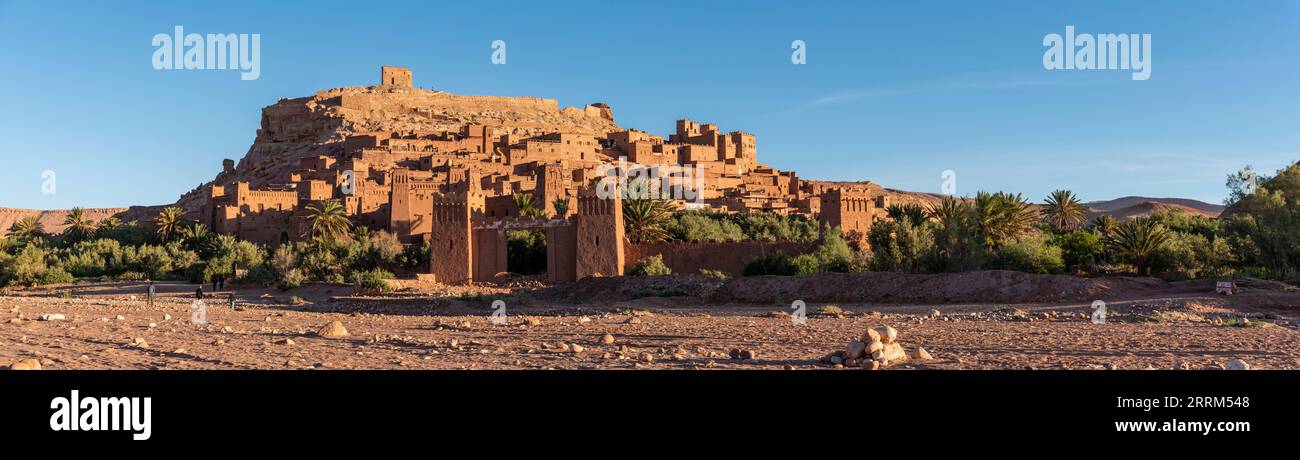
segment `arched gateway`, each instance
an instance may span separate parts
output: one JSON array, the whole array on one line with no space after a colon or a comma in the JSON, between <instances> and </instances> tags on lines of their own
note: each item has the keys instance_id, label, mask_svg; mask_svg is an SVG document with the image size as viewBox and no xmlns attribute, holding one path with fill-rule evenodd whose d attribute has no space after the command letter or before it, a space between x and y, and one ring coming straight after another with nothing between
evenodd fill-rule
<instances>
[{"instance_id":1,"label":"arched gateway","mask_svg":"<svg viewBox=\"0 0 1300 460\"><path fill-rule=\"evenodd\" d=\"M589 188L578 195L577 215L567 218L534 218L516 217L492 218L485 215L485 195L474 190L434 195L432 202L430 244L432 249L430 271L438 282L456 284L490 280L498 273L506 270L506 230L541 230L546 234L547 254L547 276L550 281L571 281L589 276L617 276L623 273L624 230L620 197L600 198Z\"/></svg>"}]
</instances>

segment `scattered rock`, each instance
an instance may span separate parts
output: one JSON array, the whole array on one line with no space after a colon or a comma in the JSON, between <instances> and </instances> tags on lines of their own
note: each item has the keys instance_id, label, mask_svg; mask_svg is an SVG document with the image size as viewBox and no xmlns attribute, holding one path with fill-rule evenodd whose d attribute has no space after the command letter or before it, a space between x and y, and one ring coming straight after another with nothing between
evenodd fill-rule
<instances>
[{"instance_id":1,"label":"scattered rock","mask_svg":"<svg viewBox=\"0 0 1300 460\"><path fill-rule=\"evenodd\" d=\"M922 347L917 347L915 357L920 360L929 360L933 359L932 355L928 351Z\"/></svg>"},{"instance_id":2,"label":"scattered rock","mask_svg":"<svg viewBox=\"0 0 1300 460\"><path fill-rule=\"evenodd\" d=\"M605 345L612 345L615 343L615 339L613 335L608 333L603 335L601 339L601 343Z\"/></svg>"},{"instance_id":3,"label":"scattered rock","mask_svg":"<svg viewBox=\"0 0 1300 460\"><path fill-rule=\"evenodd\" d=\"M851 340L843 351L839 351L825 357L822 361L837 367L858 367L870 369L877 369L885 366L892 362L906 361L909 355L898 341L898 331L894 328L886 325L874 328L867 328L859 339ZM933 359L922 349L918 348L918 358L923 352L925 357L920 359Z\"/></svg>"},{"instance_id":4,"label":"scattered rock","mask_svg":"<svg viewBox=\"0 0 1300 460\"><path fill-rule=\"evenodd\" d=\"M592 321L590 317L587 316L583 316L579 318L577 322L580 324L586 324L591 322Z\"/></svg>"},{"instance_id":5,"label":"scattered rock","mask_svg":"<svg viewBox=\"0 0 1300 460\"><path fill-rule=\"evenodd\" d=\"M732 349L729 354L730 358L736 360L751 360L756 359L756 353L751 350L743 349Z\"/></svg>"},{"instance_id":6,"label":"scattered rock","mask_svg":"<svg viewBox=\"0 0 1300 460\"><path fill-rule=\"evenodd\" d=\"M120 315L116 315L115 319L121 321L126 319L124 316Z\"/></svg>"},{"instance_id":7,"label":"scattered rock","mask_svg":"<svg viewBox=\"0 0 1300 460\"><path fill-rule=\"evenodd\" d=\"M894 328L890 326L882 326L875 329L879 335L879 339L882 343L887 344L894 343L897 339L898 331Z\"/></svg>"},{"instance_id":8,"label":"scattered rock","mask_svg":"<svg viewBox=\"0 0 1300 460\"><path fill-rule=\"evenodd\" d=\"M841 317L845 314L843 309L837 306L833 305L828 305L821 307L817 312L822 315Z\"/></svg>"},{"instance_id":9,"label":"scattered rock","mask_svg":"<svg viewBox=\"0 0 1300 460\"><path fill-rule=\"evenodd\" d=\"M941 312L937 309L931 309L928 314L928 317L933 318L937 318L941 316Z\"/></svg>"},{"instance_id":10,"label":"scattered rock","mask_svg":"<svg viewBox=\"0 0 1300 460\"><path fill-rule=\"evenodd\" d=\"M37 317L37 320L42 321L61 321L65 320L65 316L62 314L55 313L53 314L43 314Z\"/></svg>"},{"instance_id":11,"label":"scattered rock","mask_svg":"<svg viewBox=\"0 0 1300 460\"><path fill-rule=\"evenodd\" d=\"M1225 367L1226 370L1250 370L1251 366L1247 363L1240 359L1234 359L1229 361Z\"/></svg>"},{"instance_id":12,"label":"scattered rock","mask_svg":"<svg viewBox=\"0 0 1300 460\"><path fill-rule=\"evenodd\" d=\"M585 347L582 346L578 344L574 343L575 344L569 344L569 350L570 352L575 354L579 354L585 351Z\"/></svg>"},{"instance_id":13,"label":"scattered rock","mask_svg":"<svg viewBox=\"0 0 1300 460\"><path fill-rule=\"evenodd\" d=\"M868 345L856 339L849 342L842 356L846 359L856 359L862 357L866 351Z\"/></svg>"},{"instance_id":14,"label":"scattered rock","mask_svg":"<svg viewBox=\"0 0 1300 460\"><path fill-rule=\"evenodd\" d=\"M318 330L317 335L328 338L346 337L350 334L340 321L335 320Z\"/></svg>"},{"instance_id":15,"label":"scattered rock","mask_svg":"<svg viewBox=\"0 0 1300 460\"><path fill-rule=\"evenodd\" d=\"M9 368L11 370L43 370L41 363L35 359L23 359L12 364Z\"/></svg>"},{"instance_id":16,"label":"scattered rock","mask_svg":"<svg viewBox=\"0 0 1300 460\"><path fill-rule=\"evenodd\" d=\"M639 357L640 361L647 363L653 363L655 360L655 356L648 352L642 352Z\"/></svg>"},{"instance_id":17,"label":"scattered rock","mask_svg":"<svg viewBox=\"0 0 1300 460\"><path fill-rule=\"evenodd\" d=\"M280 338L276 339L273 343L282 345L286 345L290 346L295 345L295 343L291 338L283 337L285 338Z\"/></svg>"}]
</instances>

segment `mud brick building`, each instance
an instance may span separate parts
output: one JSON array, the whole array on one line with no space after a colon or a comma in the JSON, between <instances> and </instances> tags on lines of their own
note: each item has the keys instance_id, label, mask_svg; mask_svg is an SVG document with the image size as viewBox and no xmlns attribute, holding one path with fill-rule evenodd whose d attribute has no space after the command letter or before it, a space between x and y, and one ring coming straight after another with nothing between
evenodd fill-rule
<instances>
[{"instance_id":1,"label":"mud brick building","mask_svg":"<svg viewBox=\"0 0 1300 460\"><path fill-rule=\"evenodd\" d=\"M310 97L284 99L264 109L256 140L241 162L226 160L216 179L180 200L193 217L218 232L270 245L306 238L305 206L314 201L339 200L356 224L391 231L405 244L430 244L434 249L430 271L442 282L463 282L488 279L505 270L505 231L532 228L546 233L550 279L569 280L586 276L622 274L626 261L619 200L596 197L594 184L601 179L602 167L686 167L702 176L697 200L675 199L677 207L728 212L760 211L815 216L824 225L840 227L851 235L863 237L888 204L883 188L870 182L838 183L803 180L793 171L782 171L759 162L755 135L740 131L723 131L716 124L677 119L673 133L664 137L614 124L612 108L602 103L560 109L556 100L526 97L466 96L415 87L410 69L383 65L380 85L323 90ZM514 196L526 193L546 217L522 218ZM557 215L556 202L568 202L565 215Z\"/></svg>"}]
</instances>

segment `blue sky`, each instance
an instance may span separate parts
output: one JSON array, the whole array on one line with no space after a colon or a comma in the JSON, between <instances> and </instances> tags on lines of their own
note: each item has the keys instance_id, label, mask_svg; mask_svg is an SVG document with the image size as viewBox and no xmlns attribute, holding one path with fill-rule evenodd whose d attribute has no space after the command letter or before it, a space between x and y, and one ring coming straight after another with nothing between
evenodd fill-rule
<instances>
[{"instance_id":1,"label":"blue sky","mask_svg":"<svg viewBox=\"0 0 1300 460\"><path fill-rule=\"evenodd\" d=\"M1013 190L1037 201L1056 188L1073 188L1085 201L1132 195L1188 197L1217 203L1225 196L1224 177L1247 164L1269 173L1300 158L1300 3L1264 0L1247 2L1155 1L1077 2L1055 1L778 2L336 2L87 2L0 2L0 53L6 64L0 75L0 139L0 206L49 209L167 203L215 175L223 158L242 158L256 134L261 108L281 97L304 97L320 89L377 83L380 64L412 67L416 86L465 93L556 98L562 106L609 102L620 125L668 135L675 119L687 117L757 134L760 161L811 179L872 180L889 187L938 193L942 170L956 171L958 195L983 190ZM261 78L243 82L235 71L158 71L151 67L151 38L178 25L194 33L260 33ZM1152 34L1152 73L1147 81L1132 81L1129 71L1044 70L1045 34L1064 34L1067 24L1081 32ZM491 65L492 40L507 42L507 65ZM807 43L807 64L790 64L792 40ZM43 195L41 173L56 171L57 193Z\"/></svg>"}]
</instances>

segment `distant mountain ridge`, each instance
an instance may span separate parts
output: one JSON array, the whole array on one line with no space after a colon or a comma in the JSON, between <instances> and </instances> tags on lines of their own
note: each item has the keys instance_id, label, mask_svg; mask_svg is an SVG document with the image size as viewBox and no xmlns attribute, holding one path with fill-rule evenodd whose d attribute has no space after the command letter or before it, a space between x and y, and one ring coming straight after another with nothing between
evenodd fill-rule
<instances>
[{"instance_id":1,"label":"distant mountain ridge","mask_svg":"<svg viewBox=\"0 0 1300 460\"><path fill-rule=\"evenodd\" d=\"M1182 198L1156 198L1136 196L1127 196L1111 200L1097 201L1082 203L1092 210L1092 214L1108 214L1118 218L1123 218L1148 215L1153 212L1162 210L1177 209L1189 214L1210 217L1217 217L1225 210L1225 206L1203 202L1198 200Z\"/></svg>"},{"instance_id":2,"label":"distant mountain ridge","mask_svg":"<svg viewBox=\"0 0 1300 460\"><path fill-rule=\"evenodd\" d=\"M46 233L55 234L60 233L69 226L64 223L68 210L44 210L9 208L0 208L0 236L7 235L13 224L27 217L36 217L43 227ZM85 208L86 216L96 223L102 220L128 210L127 208Z\"/></svg>"}]
</instances>

